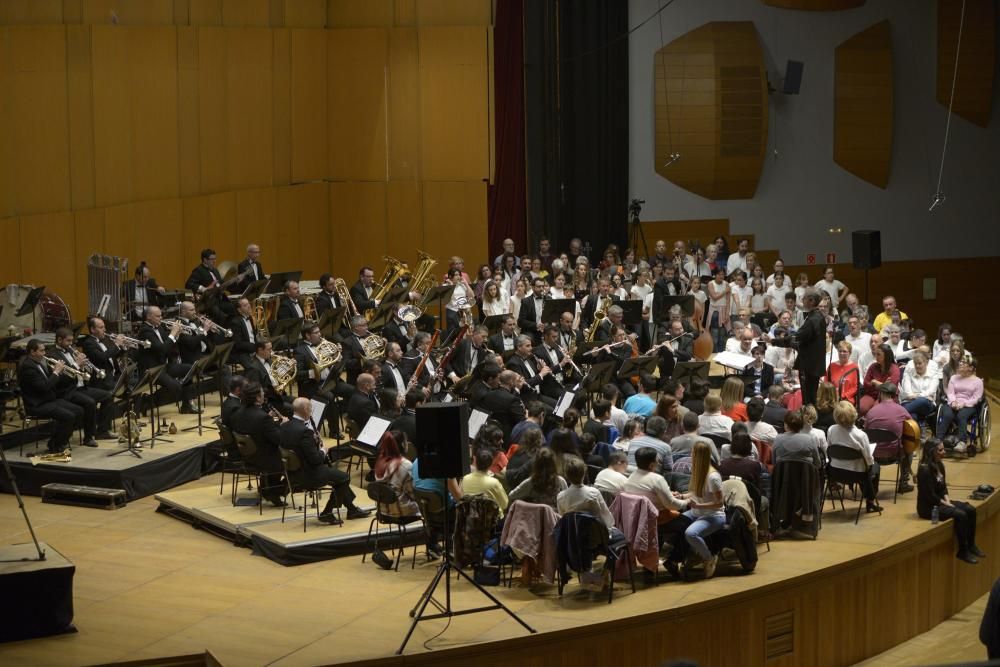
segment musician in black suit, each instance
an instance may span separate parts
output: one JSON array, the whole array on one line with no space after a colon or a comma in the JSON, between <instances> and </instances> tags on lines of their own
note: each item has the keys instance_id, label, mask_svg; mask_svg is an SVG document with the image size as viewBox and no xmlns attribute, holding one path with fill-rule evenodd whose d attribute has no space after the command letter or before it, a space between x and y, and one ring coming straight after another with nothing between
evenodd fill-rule
<instances>
[{"instance_id":1,"label":"musician in black suit","mask_svg":"<svg viewBox=\"0 0 1000 667\"><path fill-rule=\"evenodd\" d=\"M62 361L58 361L50 368L44 359L46 355L45 345L37 339L30 339L27 344L27 354L17 366L18 383L26 412L32 416L49 419L54 423L55 428L48 442L48 452L62 452L69 447L69 440L77 419L82 419L84 414L83 408L59 397L56 392L66 365Z\"/></svg>"},{"instance_id":2,"label":"musician in black suit","mask_svg":"<svg viewBox=\"0 0 1000 667\"><path fill-rule=\"evenodd\" d=\"M246 368L256 349L255 342L257 335L255 324L252 318L252 305L247 298L241 297L237 303L237 315L229 321L229 327L233 333L232 341L233 345L230 358Z\"/></svg>"},{"instance_id":3,"label":"musician in black suit","mask_svg":"<svg viewBox=\"0 0 1000 667\"><path fill-rule=\"evenodd\" d=\"M521 383L517 372L506 370L500 373L498 379L498 387L487 392L481 402L481 409L489 413L490 417L498 422L503 431L505 443L509 443L511 432L514 426L526 418L526 411L521 396L517 393L516 386Z\"/></svg>"},{"instance_id":4,"label":"musician in black suit","mask_svg":"<svg viewBox=\"0 0 1000 667\"><path fill-rule=\"evenodd\" d=\"M340 326L329 339L338 344L342 343L344 337L350 334L349 328L351 308L353 308L353 301L348 305L336 290L336 278L331 274L325 273L320 276L319 283L321 290L315 297L315 305L317 318L322 318L328 310L339 308L347 308L341 321Z\"/></svg>"},{"instance_id":5,"label":"musician in black suit","mask_svg":"<svg viewBox=\"0 0 1000 667\"><path fill-rule=\"evenodd\" d=\"M661 383L672 377L677 362L684 362L691 361L693 357L693 338L690 333L685 331L683 324L680 320L672 320L666 333L656 337L661 339L656 344L665 343L657 352Z\"/></svg>"},{"instance_id":6,"label":"musician in black suit","mask_svg":"<svg viewBox=\"0 0 1000 667\"><path fill-rule=\"evenodd\" d=\"M151 277L150 270L144 260L135 270L135 278L124 283L123 289L125 302L133 304L126 317L131 321L144 321L148 305L161 305L161 296L167 291L163 287L158 285L155 279Z\"/></svg>"},{"instance_id":7,"label":"musician in black suit","mask_svg":"<svg viewBox=\"0 0 1000 667\"><path fill-rule=\"evenodd\" d=\"M93 377L90 383L96 387L109 391L113 390L122 364L127 353L124 340L121 335L111 336L106 335L106 326L103 319L97 316L88 318L87 322L90 335L84 338L81 344L84 353L89 361L96 367L104 371L105 375L104 380Z\"/></svg>"},{"instance_id":8,"label":"musician in black suit","mask_svg":"<svg viewBox=\"0 0 1000 667\"><path fill-rule=\"evenodd\" d=\"M534 355L531 337L522 334L518 337L514 355L510 357L506 363L506 367L524 378L524 386L519 390L523 397L531 390L531 400L539 400L551 407L555 407L555 399L542 393L542 386L545 378L552 373L552 369L542 362Z\"/></svg>"},{"instance_id":9,"label":"musician in black suit","mask_svg":"<svg viewBox=\"0 0 1000 667\"><path fill-rule=\"evenodd\" d=\"M241 375L232 375L229 381L229 392L227 397L223 401L221 405L220 418L221 423L232 431L235 417L237 412L242 409L242 395L247 382L246 378Z\"/></svg>"},{"instance_id":10,"label":"musician in black suit","mask_svg":"<svg viewBox=\"0 0 1000 667\"><path fill-rule=\"evenodd\" d=\"M620 305L612 305L607 310L606 316L598 326L594 336L594 341L605 343L611 340L611 331L615 328L626 329L623 320L624 311Z\"/></svg>"},{"instance_id":11,"label":"musician in black suit","mask_svg":"<svg viewBox=\"0 0 1000 667\"><path fill-rule=\"evenodd\" d=\"M55 389L57 396L83 408L84 446L97 447L96 439L117 439L110 432L113 409L113 403L110 392L96 387L88 387L84 380L69 373L62 373ZM47 356L55 361L60 361L80 374L92 372L85 367L85 355L73 348L74 334L70 328L58 328L55 333L55 345L47 351Z\"/></svg>"},{"instance_id":12,"label":"musician in black suit","mask_svg":"<svg viewBox=\"0 0 1000 667\"><path fill-rule=\"evenodd\" d=\"M574 345L577 346L585 341L583 334L580 330L573 328L575 316L572 312L564 312L560 314L559 329L559 336L558 341L560 346L565 350L570 350Z\"/></svg>"},{"instance_id":13,"label":"musician in black suit","mask_svg":"<svg viewBox=\"0 0 1000 667\"><path fill-rule=\"evenodd\" d=\"M628 398L636 393L636 389L627 378L618 379L617 374L621 369L626 359L630 358L632 351L627 332L623 327L612 327L610 348L603 350L592 356L594 364L611 361L615 363L615 375L612 381L618 388L623 398Z\"/></svg>"},{"instance_id":14,"label":"musician in black suit","mask_svg":"<svg viewBox=\"0 0 1000 667\"><path fill-rule=\"evenodd\" d=\"M346 380L348 384L356 384L357 377L361 372L362 362L365 356L361 340L372 335L368 329L368 323L363 315L357 315L351 318L351 333L342 340L342 351L346 373Z\"/></svg>"},{"instance_id":15,"label":"musician in black suit","mask_svg":"<svg viewBox=\"0 0 1000 667\"><path fill-rule=\"evenodd\" d=\"M532 293L522 299L518 317L518 325L522 335L528 335L532 338L533 344L539 343L544 326L542 319L544 304L548 297L548 283L542 278L535 278L532 283Z\"/></svg>"},{"instance_id":16,"label":"musician in black suit","mask_svg":"<svg viewBox=\"0 0 1000 667\"><path fill-rule=\"evenodd\" d=\"M394 389L399 396L404 396L408 388L410 376L406 369L401 364L403 357L402 349L399 344L393 341L389 341L386 345L386 351L381 375L383 388Z\"/></svg>"},{"instance_id":17,"label":"musician in black suit","mask_svg":"<svg viewBox=\"0 0 1000 667\"><path fill-rule=\"evenodd\" d=\"M300 298L299 284L295 281L287 281L284 286L284 295L280 297L279 304L277 311L277 320L294 319L302 319L304 315L303 307Z\"/></svg>"},{"instance_id":18,"label":"musician in black suit","mask_svg":"<svg viewBox=\"0 0 1000 667\"><path fill-rule=\"evenodd\" d=\"M806 313L805 320L793 336L785 338L775 338L771 344L778 347L797 346L798 354L793 367L799 371L803 405L815 404L817 387L820 380L824 373L826 350L826 325L825 316L818 309L820 298L819 292L813 288L807 288L802 298L803 309Z\"/></svg>"},{"instance_id":19,"label":"musician in black suit","mask_svg":"<svg viewBox=\"0 0 1000 667\"><path fill-rule=\"evenodd\" d=\"M286 487L283 477L283 471L279 448L281 444L279 425L266 410L266 401L260 384L254 381L245 383L242 399L244 406L233 415L233 433L250 436L256 446L256 453L246 461L263 471L260 487L261 496L276 506L283 506ZM280 417L281 422L286 421L287 417Z\"/></svg>"},{"instance_id":20,"label":"musician in black suit","mask_svg":"<svg viewBox=\"0 0 1000 667\"><path fill-rule=\"evenodd\" d=\"M157 384L168 393L174 401L182 400L181 413L197 414L197 408L190 403L195 394L195 387L190 384L182 384L181 380L186 377L191 366L180 361L177 345L181 330L180 322L176 321L171 329L162 324L161 308L153 306L148 309L146 319L139 331L137 338L151 342L150 348L139 348L137 358L140 374L155 366L166 365L160 374Z\"/></svg>"},{"instance_id":21,"label":"musician in black suit","mask_svg":"<svg viewBox=\"0 0 1000 667\"><path fill-rule=\"evenodd\" d=\"M255 353L250 358L244 372L247 379L258 383L268 404L282 415L287 416L291 414L291 399L283 394L278 392L271 379L271 369L273 350L271 341L259 337L255 343Z\"/></svg>"},{"instance_id":22,"label":"musician in black suit","mask_svg":"<svg viewBox=\"0 0 1000 667\"><path fill-rule=\"evenodd\" d=\"M304 327L302 333L303 339L296 348L294 352L296 363L296 382L299 396L310 398L320 398L327 406L323 415L318 415L318 420L327 419L330 435L339 434L339 411L334 399L334 394L343 395L344 391L322 391L322 387L333 375L336 379L343 367L342 361L321 369L318 376L314 367L320 361L319 347L324 341L319 326L313 322ZM353 393L353 388L338 380L335 386L343 385L348 389L347 396Z\"/></svg>"},{"instance_id":23,"label":"musician in black suit","mask_svg":"<svg viewBox=\"0 0 1000 667\"><path fill-rule=\"evenodd\" d=\"M338 525L343 522L334 514L334 510L342 506L347 507L347 519L359 519L367 517L369 513L357 507L354 503L355 495L350 487L350 475L330 465L322 442L311 421L311 405L308 399L301 397L293 401L293 417L279 426L280 434L280 447L297 455L301 468L296 473L290 473L293 482L297 480L309 486L329 485L334 489L319 517L320 522Z\"/></svg>"},{"instance_id":24,"label":"musician in black suit","mask_svg":"<svg viewBox=\"0 0 1000 667\"><path fill-rule=\"evenodd\" d=\"M349 293L353 301L358 312L363 313L367 310L376 308L378 305L378 301L372 298L373 292L374 270L368 266L364 266L359 272L359 280L350 288Z\"/></svg>"},{"instance_id":25,"label":"musician in black suit","mask_svg":"<svg viewBox=\"0 0 1000 667\"><path fill-rule=\"evenodd\" d=\"M191 365L209 351L209 337L206 333L199 318L194 304L189 301L183 301L180 306L177 319L187 328L182 328L177 341L177 347L182 363Z\"/></svg>"},{"instance_id":26,"label":"musician in black suit","mask_svg":"<svg viewBox=\"0 0 1000 667\"><path fill-rule=\"evenodd\" d=\"M746 366L741 375L744 380L749 380L745 387L745 397L750 398L757 396L767 396L770 388L774 383L774 367L764 361L765 351L765 345L762 343L755 346L751 351L754 361Z\"/></svg>"},{"instance_id":27,"label":"musician in black suit","mask_svg":"<svg viewBox=\"0 0 1000 667\"><path fill-rule=\"evenodd\" d=\"M491 390L499 387L499 375L502 371L502 366L492 361L488 361L479 365L474 372L472 381L467 391L469 406L474 408L482 409L482 404L485 397Z\"/></svg>"},{"instance_id":28,"label":"musician in black suit","mask_svg":"<svg viewBox=\"0 0 1000 667\"><path fill-rule=\"evenodd\" d=\"M611 304L619 299L611 294L611 282L609 278L599 278L597 295L591 294L587 296L586 303L582 309L581 314L580 327L589 329L594 320L596 311L600 310L606 313Z\"/></svg>"},{"instance_id":29,"label":"musician in black suit","mask_svg":"<svg viewBox=\"0 0 1000 667\"><path fill-rule=\"evenodd\" d=\"M485 343L489 333L487 328L482 325L476 325L471 331L456 347L444 369L445 376L453 383L458 381L473 371L477 365L485 361L488 353Z\"/></svg>"},{"instance_id":30,"label":"musician in black suit","mask_svg":"<svg viewBox=\"0 0 1000 667\"><path fill-rule=\"evenodd\" d=\"M420 365L426 354L427 358L416 381L416 385L421 387L425 396L429 397L440 390L440 378L444 373L436 364L432 355L427 355L430 348L433 337L426 332L418 331L414 337L414 354L403 358L400 363L401 369L405 369L406 374L411 378Z\"/></svg>"},{"instance_id":31,"label":"musician in black suit","mask_svg":"<svg viewBox=\"0 0 1000 667\"><path fill-rule=\"evenodd\" d=\"M201 263L192 270L185 284L185 289L190 290L197 300L208 289L221 286L224 281L216 266L217 257L214 250L206 248L201 253ZM210 298L210 302L205 303L202 308L203 312L207 312L215 321L222 322L235 315L235 310L224 294L219 293Z\"/></svg>"},{"instance_id":32,"label":"musician in black suit","mask_svg":"<svg viewBox=\"0 0 1000 667\"><path fill-rule=\"evenodd\" d=\"M264 279L268 277L264 271L259 261L260 253L261 255L260 247L256 244L252 243L248 245L246 250L247 254L246 258L239 263L237 269L238 273L246 276L234 285L234 289L239 292L244 292L253 282Z\"/></svg>"},{"instance_id":33,"label":"musician in black suit","mask_svg":"<svg viewBox=\"0 0 1000 667\"><path fill-rule=\"evenodd\" d=\"M570 358L559 348L559 328L555 325L547 325L543 333L543 340L541 345L535 347L533 351L535 357L549 367L552 372L544 377L541 386L541 394L557 400L562 393L568 377L572 375L574 371L572 367Z\"/></svg>"},{"instance_id":34,"label":"musician in black suit","mask_svg":"<svg viewBox=\"0 0 1000 667\"><path fill-rule=\"evenodd\" d=\"M517 335L515 331L516 325L516 321L513 315L507 315L502 322L500 331L488 338L487 345L491 350L498 354L502 354L506 352L513 352L516 344L516 339Z\"/></svg>"},{"instance_id":35,"label":"musician in black suit","mask_svg":"<svg viewBox=\"0 0 1000 667\"><path fill-rule=\"evenodd\" d=\"M416 333L416 328L413 322L407 323L399 319L397 312L393 313L381 330L381 334L387 341L396 342L404 352L412 345L413 340L412 336Z\"/></svg>"},{"instance_id":36,"label":"musician in black suit","mask_svg":"<svg viewBox=\"0 0 1000 667\"><path fill-rule=\"evenodd\" d=\"M359 429L363 429L367 423L369 418L378 413L380 407L377 397L375 377L367 373L362 373L357 377L356 390L349 399L347 409L348 417L358 425Z\"/></svg>"}]
</instances>

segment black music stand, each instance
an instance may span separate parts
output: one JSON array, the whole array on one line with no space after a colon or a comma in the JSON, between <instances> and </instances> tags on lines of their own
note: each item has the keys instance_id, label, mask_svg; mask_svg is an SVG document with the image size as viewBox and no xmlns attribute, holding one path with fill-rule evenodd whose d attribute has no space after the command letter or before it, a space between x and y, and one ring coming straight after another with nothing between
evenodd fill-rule
<instances>
[{"instance_id":1,"label":"black music stand","mask_svg":"<svg viewBox=\"0 0 1000 667\"><path fill-rule=\"evenodd\" d=\"M582 386L588 394L602 392L605 385L612 382L615 376L616 361L606 361L592 365L587 373L573 389L574 390Z\"/></svg>"},{"instance_id":2,"label":"black music stand","mask_svg":"<svg viewBox=\"0 0 1000 667\"><path fill-rule=\"evenodd\" d=\"M384 327L399 308L400 304L394 301L390 301L387 299L381 302L376 308L375 313L369 322L369 330L373 332Z\"/></svg>"},{"instance_id":3,"label":"black music stand","mask_svg":"<svg viewBox=\"0 0 1000 667\"><path fill-rule=\"evenodd\" d=\"M284 272L272 273L268 281L267 293L278 293L284 291L284 286L288 281L298 282L301 278L303 270L293 270Z\"/></svg>"},{"instance_id":4,"label":"black music stand","mask_svg":"<svg viewBox=\"0 0 1000 667\"><path fill-rule=\"evenodd\" d=\"M489 329L491 335L493 335L499 331L502 324L506 318L510 317L510 314L501 314L497 315L492 315L485 318L482 324Z\"/></svg>"},{"instance_id":5,"label":"black music stand","mask_svg":"<svg viewBox=\"0 0 1000 667\"><path fill-rule=\"evenodd\" d=\"M301 335L302 323L302 318L288 318L281 320L267 322L269 337L275 349L282 349L296 346Z\"/></svg>"},{"instance_id":6,"label":"black music stand","mask_svg":"<svg viewBox=\"0 0 1000 667\"><path fill-rule=\"evenodd\" d=\"M632 326L637 325L643 322L642 311L642 301L636 300L623 301L615 302L614 305L621 307L623 312L623 324L627 326Z\"/></svg>"},{"instance_id":7,"label":"black music stand","mask_svg":"<svg viewBox=\"0 0 1000 667\"><path fill-rule=\"evenodd\" d=\"M627 380L634 376L644 374L651 375L655 369L658 361L658 357L654 355L649 356L640 356L626 359L617 374L617 380Z\"/></svg>"},{"instance_id":8,"label":"black music stand","mask_svg":"<svg viewBox=\"0 0 1000 667\"><path fill-rule=\"evenodd\" d=\"M135 413L135 404L145 395L153 396L154 392L153 386L164 369L165 365L148 368L135 386L128 390L127 400L129 404L125 413L126 423L127 447L123 449L109 453L109 457L125 453L129 453L138 458L142 458L141 454L136 450L143 440L133 437L133 417ZM155 426L151 424L150 448L154 448L156 436ZM123 379L126 373L121 373Z\"/></svg>"},{"instance_id":9,"label":"black music stand","mask_svg":"<svg viewBox=\"0 0 1000 667\"><path fill-rule=\"evenodd\" d=\"M35 310L46 288L45 286L40 286L30 290L24 301L15 313L15 317L22 317L26 315L30 312L32 315L32 335L37 331L37 314Z\"/></svg>"},{"instance_id":10,"label":"black music stand","mask_svg":"<svg viewBox=\"0 0 1000 667\"><path fill-rule=\"evenodd\" d=\"M673 368L672 378L684 385L686 389L690 389L690 386L693 379L698 378L708 381L710 366L710 362L704 361L689 361L685 362L677 362Z\"/></svg>"},{"instance_id":11,"label":"black music stand","mask_svg":"<svg viewBox=\"0 0 1000 667\"><path fill-rule=\"evenodd\" d=\"M688 295L674 296L668 295L656 296L654 292L652 317L654 322L663 322L669 320L669 310L675 305L680 306L682 316L687 317L693 316L694 312L694 296L689 294Z\"/></svg>"},{"instance_id":12,"label":"black music stand","mask_svg":"<svg viewBox=\"0 0 1000 667\"><path fill-rule=\"evenodd\" d=\"M437 302L439 311L438 320L442 325L447 323L444 314L444 303L450 301L456 285L438 285L431 288L426 292L422 301L419 305L425 311L432 304Z\"/></svg>"},{"instance_id":13,"label":"black music stand","mask_svg":"<svg viewBox=\"0 0 1000 667\"><path fill-rule=\"evenodd\" d=\"M212 351L213 360L209 366L209 370L217 369L220 374L220 397L223 401L225 392L228 388L221 386L222 379L223 375L222 370L228 362L230 356L234 345L233 341L216 345Z\"/></svg>"},{"instance_id":14,"label":"black music stand","mask_svg":"<svg viewBox=\"0 0 1000 667\"><path fill-rule=\"evenodd\" d=\"M544 324L559 323L562 313L572 313L575 317L577 302L573 299L546 299L543 303L543 308L541 320Z\"/></svg>"},{"instance_id":15,"label":"black music stand","mask_svg":"<svg viewBox=\"0 0 1000 667\"><path fill-rule=\"evenodd\" d=\"M200 384L207 367L217 358L214 352L198 359L192 364L187 374L181 381L182 386L190 383L194 385L196 394L197 416L197 424L194 426L183 428L182 431L189 431L197 429L200 437L204 428L210 428L215 429L215 426L203 426L202 414L204 407L204 399L203 394L200 390Z\"/></svg>"},{"instance_id":16,"label":"black music stand","mask_svg":"<svg viewBox=\"0 0 1000 667\"><path fill-rule=\"evenodd\" d=\"M262 295L269 282L268 277L263 279L251 282L241 295L238 295L238 298L247 298L251 303Z\"/></svg>"},{"instance_id":17,"label":"black music stand","mask_svg":"<svg viewBox=\"0 0 1000 667\"><path fill-rule=\"evenodd\" d=\"M329 339L334 337L335 333L339 331L343 325L344 317L346 310L345 306L327 309L321 316L317 324L320 328L323 337Z\"/></svg>"}]
</instances>

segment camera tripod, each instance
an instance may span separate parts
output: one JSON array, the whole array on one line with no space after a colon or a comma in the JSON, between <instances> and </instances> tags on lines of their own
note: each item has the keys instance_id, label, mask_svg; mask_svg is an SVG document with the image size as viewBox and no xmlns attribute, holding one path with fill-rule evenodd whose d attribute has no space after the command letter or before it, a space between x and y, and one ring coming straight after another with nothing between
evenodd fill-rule
<instances>
[{"instance_id":1,"label":"camera tripod","mask_svg":"<svg viewBox=\"0 0 1000 667\"><path fill-rule=\"evenodd\" d=\"M41 547L38 541L27 513L24 502L9 464L2 446L0 446L0 458L2 461L6 477L10 484L24 518L38 554L37 559L18 559L18 562L22 561L31 560L44 561L46 558L45 552Z\"/></svg>"},{"instance_id":2,"label":"camera tripod","mask_svg":"<svg viewBox=\"0 0 1000 667\"><path fill-rule=\"evenodd\" d=\"M636 258L649 256L647 243L639 216L641 211L641 205L646 201L638 199L632 199L628 211L627 225L628 227L628 246ZM641 239L643 253L640 256L639 249L639 243Z\"/></svg>"}]
</instances>

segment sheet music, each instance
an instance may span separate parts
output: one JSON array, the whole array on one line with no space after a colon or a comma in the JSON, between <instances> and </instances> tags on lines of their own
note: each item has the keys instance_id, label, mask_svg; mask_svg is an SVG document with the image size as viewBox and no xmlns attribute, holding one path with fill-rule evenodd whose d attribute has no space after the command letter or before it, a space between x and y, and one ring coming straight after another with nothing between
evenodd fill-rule
<instances>
[{"instance_id":1,"label":"sheet music","mask_svg":"<svg viewBox=\"0 0 1000 667\"><path fill-rule=\"evenodd\" d=\"M311 420L314 428L318 433L319 424L321 421L325 410L328 405L324 402L314 398L310 400L311 406Z\"/></svg>"},{"instance_id":2,"label":"sheet music","mask_svg":"<svg viewBox=\"0 0 1000 667\"><path fill-rule=\"evenodd\" d=\"M575 393L571 391L565 391L560 397L554 409L553 414L557 417L562 418L565 412L572 404L575 397Z\"/></svg>"},{"instance_id":3,"label":"sheet music","mask_svg":"<svg viewBox=\"0 0 1000 667\"><path fill-rule=\"evenodd\" d=\"M477 409L473 409L469 418L468 425L468 434L470 439L474 439L488 418L490 414Z\"/></svg>"},{"instance_id":4,"label":"sheet music","mask_svg":"<svg viewBox=\"0 0 1000 667\"><path fill-rule=\"evenodd\" d=\"M377 446L383 434L389 429L390 421L379 417L371 416L359 435L357 440L362 443L373 447Z\"/></svg>"},{"instance_id":5,"label":"sheet music","mask_svg":"<svg viewBox=\"0 0 1000 667\"><path fill-rule=\"evenodd\" d=\"M712 360L722 366L741 371L754 360L751 356L738 353L728 352L719 352L714 356Z\"/></svg>"},{"instance_id":6,"label":"sheet music","mask_svg":"<svg viewBox=\"0 0 1000 667\"><path fill-rule=\"evenodd\" d=\"M868 445L870 453L873 456L878 443L871 442L870 441Z\"/></svg>"}]
</instances>

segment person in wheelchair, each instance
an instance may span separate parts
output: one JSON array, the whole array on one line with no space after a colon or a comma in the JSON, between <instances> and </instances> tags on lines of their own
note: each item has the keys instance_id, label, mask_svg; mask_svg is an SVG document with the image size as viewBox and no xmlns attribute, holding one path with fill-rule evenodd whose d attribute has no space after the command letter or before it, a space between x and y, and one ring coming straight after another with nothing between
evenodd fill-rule
<instances>
[{"instance_id":1,"label":"person in wheelchair","mask_svg":"<svg viewBox=\"0 0 1000 667\"><path fill-rule=\"evenodd\" d=\"M977 414L983 395L984 387L982 379L976 376L977 361L971 354L964 354L958 364L957 372L951 376L946 389L945 401L940 407L936 433L937 439L944 440L953 425L957 425L957 435L959 442L953 450L958 453L967 452L970 435L968 426L970 419ZM975 444L969 454L975 454Z\"/></svg>"}]
</instances>

